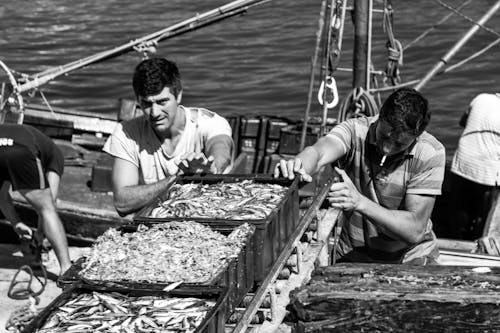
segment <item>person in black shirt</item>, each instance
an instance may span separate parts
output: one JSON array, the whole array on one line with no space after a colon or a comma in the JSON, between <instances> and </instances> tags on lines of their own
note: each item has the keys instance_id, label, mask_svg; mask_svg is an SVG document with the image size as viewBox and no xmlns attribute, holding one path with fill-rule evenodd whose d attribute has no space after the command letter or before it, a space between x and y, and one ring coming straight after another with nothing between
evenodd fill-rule
<instances>
[{"instance_id":1,"label":"person in black shirt","mask_svg":"<svg viewBox=\"0 0 500 333\"><path fill-rule=\"evenodd\" d=\"M64 159L62 153L51 139L36 129L28 125L0 124L0 209L4 216L11 224L23 243L34 239L41 240L45 235L53 247L60 265L61 273L67 270L71 264L69 256L68 247L65 230L57 212L55 201L57 197L60 179L63 173L64 165ZM35 233L25 224L21 220L15 209L9 192L11 187L25 198L37 212L39 217L38 226Z\"/></svg>"}]
</instances>

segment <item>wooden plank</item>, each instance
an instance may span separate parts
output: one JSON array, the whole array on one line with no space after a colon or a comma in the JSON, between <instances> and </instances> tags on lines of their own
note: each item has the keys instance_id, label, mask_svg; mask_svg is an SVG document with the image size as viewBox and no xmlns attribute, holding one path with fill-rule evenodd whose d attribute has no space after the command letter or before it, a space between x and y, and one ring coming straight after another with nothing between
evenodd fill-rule
<instances>
[{"instance_id":1,"label":"wooden plank","mask_svg":"<svg viewBox=\"0 0 500 333\"><path fill-rule=\"evenodd\" d=\"M457 251L459 251L471 253L476 250L477 246L477 243L472 241L459 240L442 238L438 238L437 241L438 246L440 250Z\"/></svg>"},{"instance_id":2,"label":"wooden plank","mask_svg":"<svg viewBox=\"0 0 500 333\"><path fill-rule=\"evenodd\" d=\"M452 302L442 303L436 302L396 300L375 302L371 301L346 299L329 305L328 312L324 313L315 312L311 309L310 314L317 316L305 321L298 321L294 328L293 333L320 333L343 332L432 332L436 333L445 332L497 332L500 324L500 304L465 304Z\"/></svg>"},{"instance_id":3,"label":"wooden plank","mask_svg":"<svg viewBox=\"0 0 500 333\"><path fill-rule=\"evenodd\" d=\"M55 113L30 108L25 111L25 115L35 118L43 119L44 122L49 121L72 123L75 130L96 133L111 134L116 126L117 121L103 118L103 117L73 114Z\"/></svg>"},{"instance_id":4,"label":"wooden plank","mask_svg":"<svg viewBox=\"0 0 500 333\"><path fill-rule=\"evenodd\" d=\"M494 267L477 269L473 267L449 266L418 266L351 263L319 268L313 274L309 283L294 295L297 302L312 303L337 299L389 300L393 299L460 302L500 303L500 267Z\"/></svg>"},{"instance_id":5,"label":"wooden plank","mask_svg":"<svg viewBox=\"0 0 500 333\"><path fill-rule=\"evenodd\" d=\"M295 325L295 332L329 332L344 331L367 332L378 331L387 332L392 331L433 332L452 331L456 332L495 331L500 322L500 268L476 269L472 267L426 266L351 263L319 268L313 273L310 282L305 286L291 293L290 308L292 321Z\"/></svg>"},{"instance_id":6,"label":"wooden plank","mask_svg":"<svg viewBox=\"0 0 500 333\"><path fill-rule=\"evenodd\" d=\"M324 248L325 244L324 241L314 242L309 245L304 253L304 261L299 274L294 274L287 280L285 285L281 288L279 296L277 298L277 302L276 306L279 310L275 315L275 321L266 321L259 327L259 333L274 333L280 326L286 314L286 306L290 300L289 295L290 291L300 286L303 282L309 278L315 267L314 263L319 254L321 249Z\"/></svg>"},{"instance_id":7,"label":"wooden plank","mask_svg":"<svg viewBox=\"0 0 500 333\"><path fill-rule=\"evenodd\" d=\"M441 265L461 266L482 267L500 267L500 257L497 256L466 253L458 251L440 250L440 255L438 259L438 264Z\"/></svg>"},{"instance_id":8,"label":"wooden plank","mask_svg":"<svg viewBox=\"0 0 500 333\"><path fill-rule=\"evenodd\" d=\"M255 293L254 298L233 331L235 333L241 333L245 332L249 324L265 297L268 289L277 278L288 258L292 253L294 248L299 244L300 239L326 197L333 179L329 179L327 183L322 186L313 203L302 217L297 228L291 236L288 242L273 265L269 273Z\"/></svg>"}]
</instances>

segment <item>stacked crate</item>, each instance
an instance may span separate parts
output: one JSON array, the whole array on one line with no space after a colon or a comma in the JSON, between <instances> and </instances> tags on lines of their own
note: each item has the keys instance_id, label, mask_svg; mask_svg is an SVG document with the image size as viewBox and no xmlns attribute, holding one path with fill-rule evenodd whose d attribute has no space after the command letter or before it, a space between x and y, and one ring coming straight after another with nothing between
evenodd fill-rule
<instances>
[{"instance_id":1,"label":"stacked crate","mask_svg":"<svg viewBox=\"0 0 500 333\"><path fill-rule=\"evenodd\" d=\"M299 212L298 179L292 180L280 178L274 178L269 175L209 175L200 177L196 176L187 177L185 176L177 177L175 184L199 183L206 184L213 184L221 182L233 183L245 180L251 180L258 183L263 183L278 184L287 187L287 191L284 198L272 212L266 218L257 220L248 220L213 218L195 218L197 222L210 226L214 230L223 232L234 228L246 222L250 223L256 227L254 238L254 264L253 269L256 283L258 283L264 280L267 274L285 246L298 224L299 220ZM178 217L154 218L150 217L152 211L164 198L160 197L142 210L134 217L134 223L159 223L171 221L180 221L186 219Z\"/></svg>"}]
</instances>

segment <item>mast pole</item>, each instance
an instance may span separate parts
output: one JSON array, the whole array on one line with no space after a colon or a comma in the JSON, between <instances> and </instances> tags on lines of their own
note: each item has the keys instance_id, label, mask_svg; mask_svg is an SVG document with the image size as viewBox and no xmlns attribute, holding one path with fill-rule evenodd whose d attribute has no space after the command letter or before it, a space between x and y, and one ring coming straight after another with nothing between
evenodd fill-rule
<instances>
[{"instance_id":1,"label":"mast pole","mask_svg":"<svg viewBox=\"0 0 500 333\"><path fill-rule=\"evenodd\" d=\"M368 63L368 34L369 25L368 20L370 16L370 8L369 1L363 0L354 0L354 42L353 65L353 80L352 84L353 88L360 87L367 89L367 73L369 64Z\"/></svg>"},{"instance_id":2,"label":"mast pole","mask_svg":"<svg viewBox=\"0 0 500 333\"><path fill-rule=\"evenodd\" d=\"M433 78L451 59L467 42L479 29L482 25L490 19L500 8L500 0L498 0L483 16L480 20L465 33L460 40L458 40L440 60L434 66L414 87L417 90L419 90Z\"/></svg>"}]
</instances>

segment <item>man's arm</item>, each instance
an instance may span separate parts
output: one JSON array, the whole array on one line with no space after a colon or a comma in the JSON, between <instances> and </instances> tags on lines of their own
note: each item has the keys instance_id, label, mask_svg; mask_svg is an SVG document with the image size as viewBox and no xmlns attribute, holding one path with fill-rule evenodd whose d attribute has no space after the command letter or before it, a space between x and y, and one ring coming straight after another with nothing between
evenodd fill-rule
<instances>
[{"instance_id":1,"label":"man's arm","mask_svg":"<svg viewBox=\"0 0 500 333\"><path fill-rule=\"evenodd\" d=\"M6 220L11 223L15 229L18 223L22 222L19 216L16 211L13 203L12 198L9 192L10 190L10 183L5 181L1 184L0 193L0 209ZM30 231L26 228L23 228L26 230L23 230L25 234L29 235Z\"/></svg>"},{"instance_id":2,"label":"man's arm","mask_svg":"<svg viewBox=\"0 0 500 333\"><path fill-rule=\"evenodd\" d=\"M357 211L367 217L375 224L379 227L388 235L404 241L410 244L415 244L420 242L425 234L427 224L433 209L435 201L435 196L408 194L405 199L405 204L406 210L389 210L370 200L365 197Z\"/></svg>"},{"instance_id":3,"label":"man's arm","mask_svg":"<svg viewBox=\"0 0 500 333\"><path fill-rule=\"evenodd\" d=\"M307 147L293 159L289 160L281 160L277 165L274 173L274 177L278 177L280 173L285 177L290 179L294 179L296 173L302 174L302 181L312 181L311 175L317 172L324 166L337 160L346 154L345 153L344 148L339 139L327 135L319 139L314 145Z\"/></svg>"},{"instance_id":4,"label":"man's arm","mask_svg":"<svg viewBox=\"0 0 500 333\"><path fill-rule=\"evenodd\" d=\"M49 171L45 174L47 178L54 202L56 202L58 194L58 192L60 181L60 175L53 171Z\"/></svg>"},{"instance_id":5,"label":"man's arm","mask_svg":"<svg viewBox=\"0 0 500 333\"><path fill-rule=\"evenodd\" d=\"M135 211L139 210L169 187L171 183L175 180L175 176L171 176L152 184L143 185L139 185L139 170L134 164L121 158L115 157L112 172L112 179L114 198L114 204L116 209L120 216L124 216Z\"/></svg>"},{"instance_id":6,"label":"man's arm","mask_svg":"<svg viewBox=\"0 0 500 333\"><path fill-rule=\"evenodd\" d=\"M206 145L205 154L208 158L213 157L213 164L215 167L214 173L225 173L229 168L232 165L233 147L234 146L232 138L229 136L224 134L220 134L213 137L208 140Z\"/></svg>"},{"instance_id":7,"label":"man's arm","mask_svg":"<svg viewBox=\"0 0 500 333\"><path fill-rule=\"evenodd\" d=\"M425 234L427 223L431 215L435 201L435 196L427 195L407 194L405 198L405 206L406 210L390 210L378 204L359 193L355 186L343 170L336 168L337 172L342 176L344 182L334 183L331 187L328 199L333 207L349 211L355 211L367 217L388 235L411 244L415 244L420 242Z\"/></svg>"}]
</instances>

